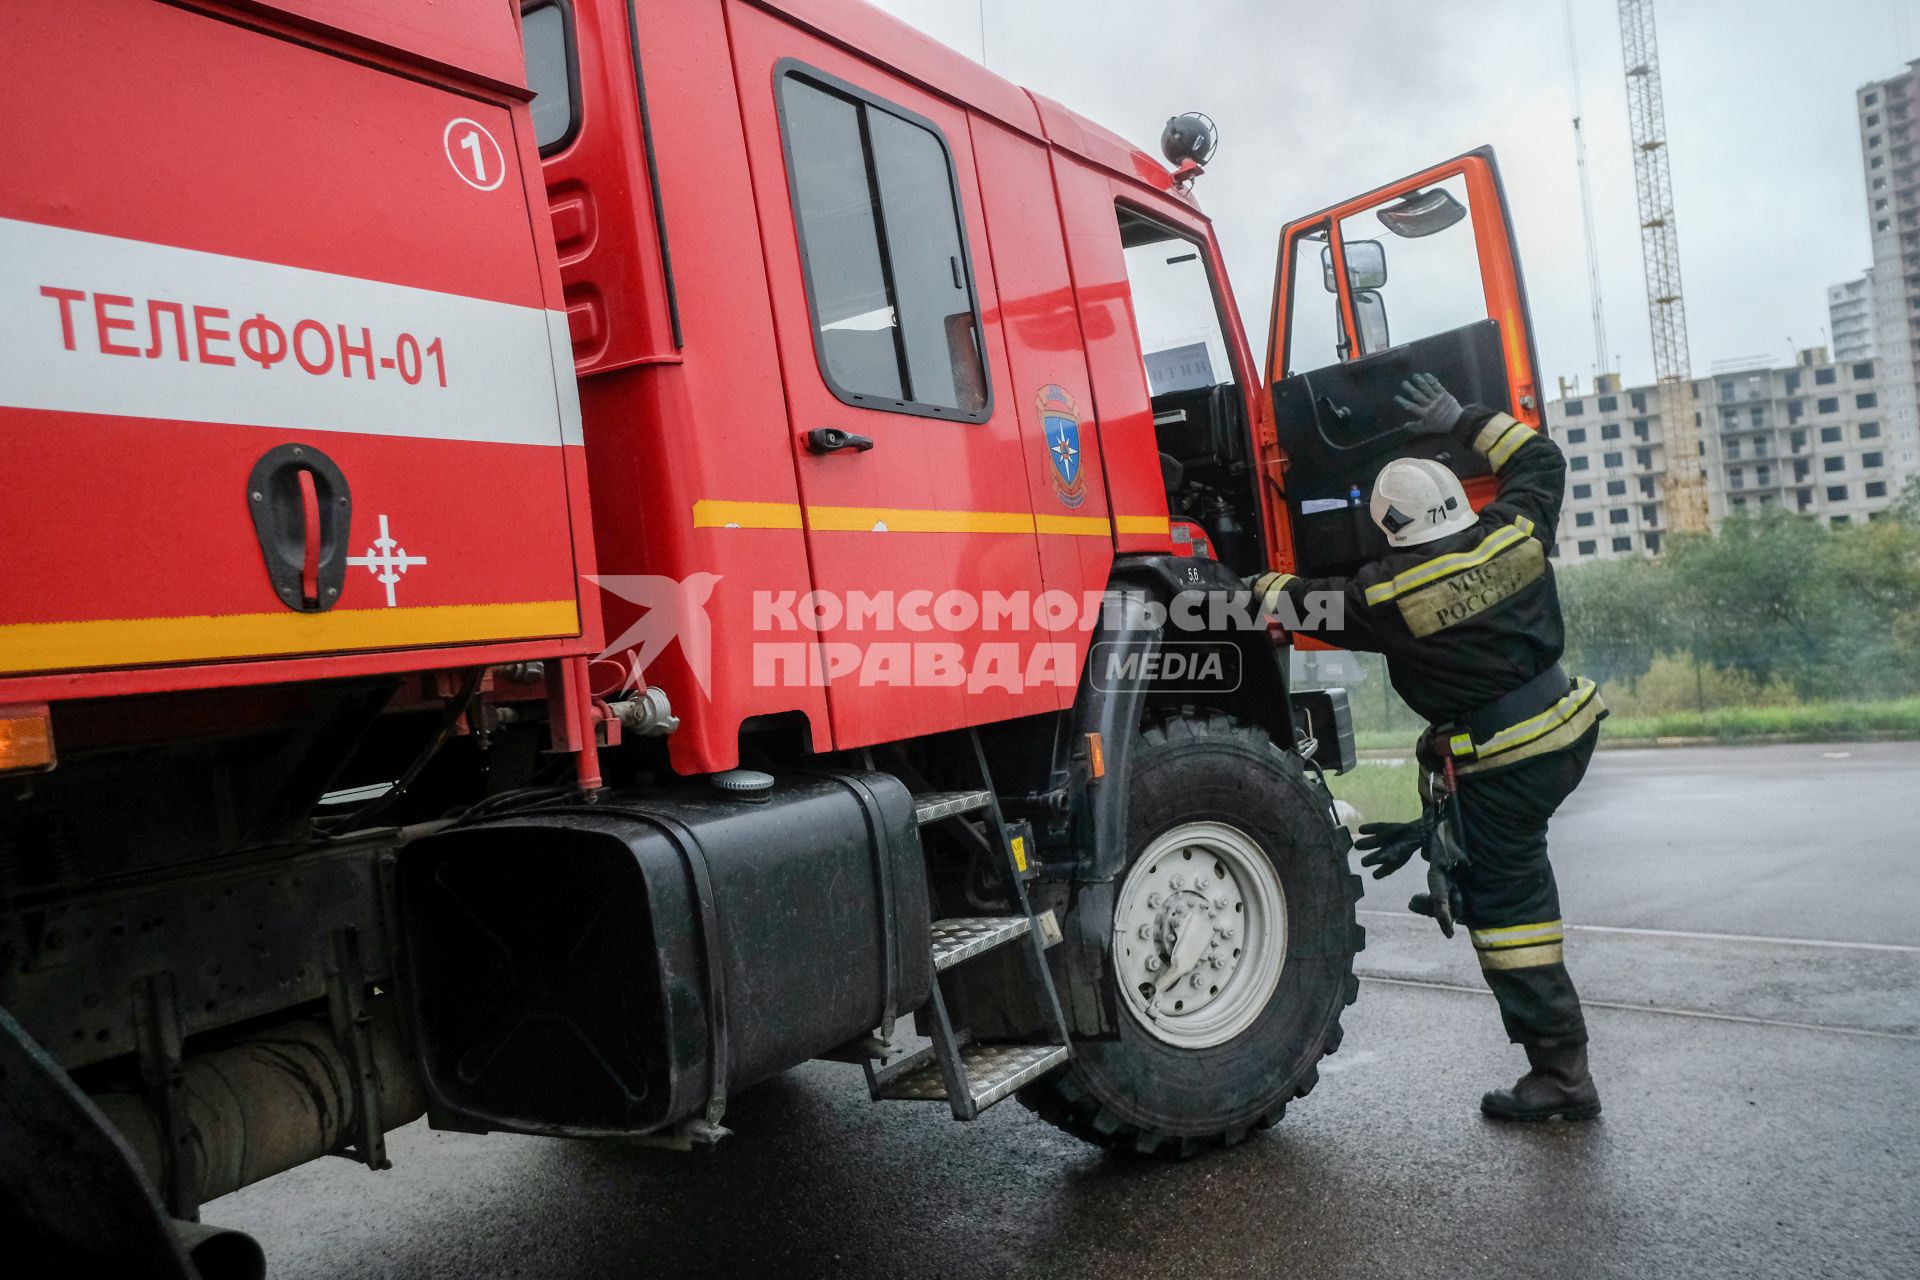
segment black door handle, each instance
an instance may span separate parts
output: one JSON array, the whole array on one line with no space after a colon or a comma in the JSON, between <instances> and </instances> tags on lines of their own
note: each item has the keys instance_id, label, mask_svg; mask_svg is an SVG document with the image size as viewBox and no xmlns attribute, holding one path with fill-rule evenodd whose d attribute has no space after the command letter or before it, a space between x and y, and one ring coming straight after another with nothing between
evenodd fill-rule
<instances>
[{"instance_id":1,"label":"black door handle","mask_svg":"<svg viewBox=\"0 0 1920 1280\"><path fill-rule=\"evenodd\" d=\"M1352 416L1351 409L1334 401L1329 397L1323 395L1316 398L1319 409L1341 426L1345 427L1350 423Z\"/></svg>"},{"instance_id":2,"label":"black door handle","mask_svg":"<svg viewBox=\"0 0 1920 1280\"><path fill-rule=\"evenodd\" d=\"M337 603L345 582L347 543L352 511L350 489L342 471L332 459L309 444L284 444L269 450L258 459L247 478L249 507L271 585L283 605L298 612L325 612Z\"/></svg>"},{"instance_id":3,"label":"black door handle","mask_svg":"<svg viewBox=\"0 0 1920 1280\"><path fill-rule=\"evenodd\" d=\"M822 454L849 449L859 452L870 451L875 445L871 438L830 427L814 429L808 432L806 438L808 451L817 454Z\"/></svg>"}]
</instances>

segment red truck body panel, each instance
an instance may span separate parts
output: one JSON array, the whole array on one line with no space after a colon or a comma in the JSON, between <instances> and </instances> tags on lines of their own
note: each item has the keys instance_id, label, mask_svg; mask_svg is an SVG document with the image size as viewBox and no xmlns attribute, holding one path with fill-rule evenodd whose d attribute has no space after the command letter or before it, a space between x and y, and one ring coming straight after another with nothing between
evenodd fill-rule
<instances>
[{"instance_id":1,"label":"red truck body panel","mask_svg":"<svg viewBox=\"0 0 1920 1280\"><path fill-rule=\"evenodd\" d=\"M668 6L577 0L566 7L577 119L537 168L515 3L386 5L359 0L178 4L80 0L68 7L11 6L0 19L20 116L0 145L0 276L0 468L41 501L0 508L0 702L25 702L603 654L586 676L570 670L555 745L582 746L583 696L658 684L682 721L668 743L676 768L699 773L737 764L742 725L798 715L817 750L855 748L1070 707L1116 556L1174 550L1116 211L1142 212L1199 244L1224 299L1224 273L1208 222L1155 158L866 6L841 0L705 0ZM936 131L950 159L990 400L971 421L889 412L836 397L818 360L780 116L780 78L794 68L848 87ZM247 470L268 449L297 441L338 462L353 491L350 570L336 607L301 613L276 600L250 518ZM813 597L892 599L893 635L847 620L780 630ZM927 628L897 621L952 595L1019 600L1017 631L962 609ZM1258 383L1230 300L1221 317L1251 421ZM805 437L823 426L872 437L872 452L815 455ZM1048 437L1063 417L1077 424L1078 470L1064 483ZM663 604L705 621L677 643L647 644ZM957 679L929 679L919 656L883 649L944 644ZM74 42L76 23L115 38Z\"/></svg>"},{"instance_id":2,"label":"red truck body panel","mask_svg":"<svg viewBox=\"0 0 1920 1280\"><path fill-rule=\"evenodd\" d=\"M1221 272L1209 225L1160 164L1106 132L862 4L726 1L632 9L616 0L575 0L580 89L578 129L545 161L583 404L611 655L594 669L596 692L630 679L648 611L631 584L697 580L712 633L711 669L697 672L680 645L650 657L641 678L666 689L683 724L669 742L677 768L699 772L736 764L739 726L760 716L804 714L816 748L854 748L1071 706L1092 620L1083 603L1107 587L1116 554L1171 551L1167 503L1115 216L1123 203L1193 236ZM795 70L834 82L936 130L951 158L992 401L970 422L847 404L826 383L816 353L779 109L780 77ZM813 593L848 598L1019 595L1071 607L1060 631L1007 633L985 623L879 635L844 618L782 635L767 605ZM1054 679L927 681L876 657L890 642L950 643L963 672L993 670L992 647L1012 642L1016 675L1048 644ZM1086 463L1079 491L1063 495L1048 454L1045 413L1074 413ZM806 433L824 426L871 437L871 452L814 455ZM1226 320L1242 387L1253 387L1253 366L1236 316ZM811 662L813 679L786 678Z\"/></svg>"},{"instance_id":3,"label":"red truck body panel","mask_svg":"<svg viewBox=\"0 0 1920 1280\"><path fill-rule=\"evenodd\" d=\"M490 662L527 654L596 651L595 602L579 600L578 571L591 568L576 400L560 344L559 288L523 98L500 77L521 78L514 9L484 5L459 29L422 6L409 27L375 6L307 0L275 12L81 0L66 5L8 5L0 17L11 118L0 153L0 468L9 492L0 519L0 703ZM264 452L291 442L319 451L340 466L352 495L348 569L336 603L315 613L286 608L270 583L249 504L249 471ZM431 46L435 63L405 60Z\"/></svg>"}]
</instances>

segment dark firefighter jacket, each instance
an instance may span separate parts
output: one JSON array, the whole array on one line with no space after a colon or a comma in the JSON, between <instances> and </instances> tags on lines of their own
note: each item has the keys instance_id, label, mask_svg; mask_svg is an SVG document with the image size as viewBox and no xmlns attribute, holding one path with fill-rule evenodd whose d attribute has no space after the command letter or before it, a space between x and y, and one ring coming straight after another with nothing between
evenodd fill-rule
<instances>
[{"instance_id":1,"label":"dark firefighter jacket","mask_svg":"<svg viewBox=\"0 0 1920 1280\"><path fill-rule=\"evenodd\" d=\"M1407 704L1445 734L1461 774L1499 767L1575 743L1604 713L1592 682L1580 678L1548 689L1564 646L1563 620L1547 550L1553 539L1564 494L1566 462L1557 444L1503 413L1470 405L1454 430L1461 444L1485 458L1499 480L1497 494L1473 526L1429 544L1390 552L1347 578L1284 577L1274 588L1292 596L1289 624L1344 648L1383 653L1392 685ZM1310 608L1309 594L1339 593L1341 609ZM1492 708L1506 713L1489 725L1485 714Z\"/></svg>"}]
</instances>

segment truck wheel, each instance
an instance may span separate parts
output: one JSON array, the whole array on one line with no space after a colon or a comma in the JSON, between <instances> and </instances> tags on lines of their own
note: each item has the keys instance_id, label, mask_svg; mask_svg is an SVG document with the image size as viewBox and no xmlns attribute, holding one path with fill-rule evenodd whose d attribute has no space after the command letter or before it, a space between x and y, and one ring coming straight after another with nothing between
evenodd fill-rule
<instances>
[{"instance_id":1,"label":"truck wheel","mask_svg":"<svg viewBox=\"0 0 1920 1280\"><path fill-rule=\"evenodd\" d=\"M1277 748L1262 732L1224 715L1187 712L1147 728L1134 746L1130 777L1128 867L1115 887L1110 957L1124 1007L1116 1039L1082 1042L1067 1070L1022 1092L1022 1101L1050 1123L1104 1147L1176 1157L1238 1143L1252 1130L1269 1126L1317 1082L1319 1059L1339 1047L1341 1011L1358 995L1352 964L1365 939L1354 913L1361 890L1324 794L1295 757Z\"/></svg>"}]
</instances>

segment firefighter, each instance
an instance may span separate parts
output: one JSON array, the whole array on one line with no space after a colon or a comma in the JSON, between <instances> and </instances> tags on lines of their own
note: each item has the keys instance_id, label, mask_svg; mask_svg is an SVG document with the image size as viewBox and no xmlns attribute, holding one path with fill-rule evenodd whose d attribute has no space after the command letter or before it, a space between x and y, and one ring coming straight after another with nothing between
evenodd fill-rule
<instances>
[{"instance_id":1,"label":"firefighter","mask_svg":"<svg viewBox=\"0 0 1920 1280\"><path fill-rule=\"evenodd\" d=\"M1409 909L1433 916L1450 939L1456 918L1466 926L1510 1038L1524 1048L1530 1069L1512 1088L1487 1093L1480 1104L1486 1116L1510 1120L1589 1119L1602 1108L1587 1062L1587 1032L1576 990L1563 961L1560 905L1547 847L1548 821L1586 772L1605 711L1593 683L1562 670L1563 621L1548 555L1564 493L1566 461L1555 443L1504 413L1460 403L1429 373L1404 383L1396 403L1413 416L1406 429L1422 435L1447 435L1485 460L1498 479L1497 498L1476 515L1451 468L1419 457L1395 459L1377 477L1369 509L1391 549L1348 578L1310 579L1270 572L1251 581L1265 613L1341 647L1383 653L1393 688L1431 725L1417 746L1426 809L1417 823L1363 825L1357 845L1376 879L1399 869L1418 850L1429 860L1428 892L1414 897ZM1314 593L1337 593L1342 608L1312 608Z\"/></svg>"}]
</instances>

